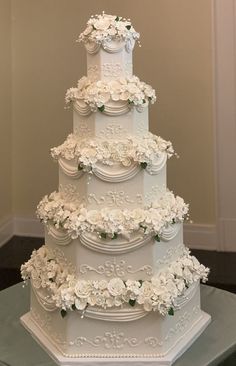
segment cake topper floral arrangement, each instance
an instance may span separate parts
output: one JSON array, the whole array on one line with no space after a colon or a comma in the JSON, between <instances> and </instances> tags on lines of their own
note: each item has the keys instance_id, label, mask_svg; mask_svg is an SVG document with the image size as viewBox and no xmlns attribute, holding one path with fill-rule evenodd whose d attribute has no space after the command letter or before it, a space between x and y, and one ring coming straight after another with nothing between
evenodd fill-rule
<instances>
[{"instance_id":1,"label":"cake topper floral arrangement","mask_svg":"<svg viewBox=\"0 0 236 366\"><path fill-rule=\"evenodd\" d=\"M103 12L102 14L93 16L88 20L86 29L81 33L78 39L79 42L83 42L85 43L89 42L93 42L101 44L105 41L109 41L115 38L122 41L138 40L140 35L136 32L131 23L130 19L125 18L113 15L108 15Z\"/></svg>"}]
</instances>

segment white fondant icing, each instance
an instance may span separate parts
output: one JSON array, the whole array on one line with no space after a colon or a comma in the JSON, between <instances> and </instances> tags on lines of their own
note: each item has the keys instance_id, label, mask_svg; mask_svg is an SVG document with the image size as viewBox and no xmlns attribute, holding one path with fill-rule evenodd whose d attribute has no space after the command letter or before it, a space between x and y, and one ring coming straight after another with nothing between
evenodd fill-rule
<instances>
[{"instance_id":1,"label":"white fondant icing","mask_svg":"<svg viewBox=\"0 0 236 366\"><path fill-rule=\"evenodd\" d=\"M39 206L40 216L47 224L46 246L33 253L30 261L21 267L23 279L31 278L31 311L21 319L25 325L61 365L77 365L78 359L85 358L109 359L126 358L135 362L137 358L157 360L158 365L170 365L197 336L209 322L209 317L200 310L199 278L206 280L208 270L189 255L183 243L182 220L187 211L187 206L169 193L169 200L156 201L166 194L166 158L174 153L171 146L167 146L163 140L156 155L151 139L148 145L137 144L137 138L142 139L148 130L148 104L155 101L155 91L149 86L133 76L132 53L135 42L139 37L129 19L103 14L90 19L85 30L78 39L85 44L87 52L87 66L88 76L79 80L78 87L69 89L66 98L67 102L73 101L73 129L78 141L104 140L119 147L131 136L119 159L117 151L106 161L107 154L98 150L91 156L91 146L81 155L85 158L80 161L81 154L75 154L76 144L70 142L64 151L57 156L60 168L59 193L54 193ZM136 216L137 224L127 228L130 215ZM67 309L67 316L63 319L57 307ZM128 153L128 148L134 143L135 158ZM103 220L98 226L96 219L102 211ZM144 212L146 216L145 226L139 219ZM158 218L161 214L165 219L160 227ZM118 222L126 209L125 221ZM175 316L161 314L171 313L174 308ZM92 290L94 296L88 296ZM134 207L141 210L135 212ZM152 237L157 233L156 240Z\"/></svg>"}]
</instances>

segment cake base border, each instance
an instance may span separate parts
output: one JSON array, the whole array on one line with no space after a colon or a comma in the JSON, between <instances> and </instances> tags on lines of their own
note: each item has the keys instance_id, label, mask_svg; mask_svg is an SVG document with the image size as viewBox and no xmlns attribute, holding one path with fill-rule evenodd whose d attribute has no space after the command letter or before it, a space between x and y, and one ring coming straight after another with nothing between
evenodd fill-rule
<instances>
[{"instance_id":1,"label":"cake base border","mask_svg":"<svg viewBox=\"0 0 236 366\"><path fill-rule=\"evenodd\" d=\"M170 366L187 350L206 328L211 321L211 316L203 311L201 311L201 317L194 327L190 329L170 351L164 357L147 357L143 358L138 356L136 357L97 357L83 357L74 359L72 358L63 356L53 344L49 341L47 337L35 323L31 318L30 312L27 313L20 318L21 323L37 342L59 366L86 366L92 363L97 366L109 366L110 364L113 366L121 366L128 363L137 366L145 365L152 366Z\"/></svg>"}]
</instances>

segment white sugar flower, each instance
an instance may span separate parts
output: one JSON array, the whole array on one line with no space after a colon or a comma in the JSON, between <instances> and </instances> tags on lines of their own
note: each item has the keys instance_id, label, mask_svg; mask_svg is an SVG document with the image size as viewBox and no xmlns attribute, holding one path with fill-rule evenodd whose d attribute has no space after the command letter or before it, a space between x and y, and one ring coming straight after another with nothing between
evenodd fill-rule
<instances>
[{"instance_id":1,"label":"white sugar flower","mask_svg":"<svg viewBox=\"0 0 236 366\"><path fill-rule=\"evenodd\" d=\"M76 298L74 303L76 308L79 310L84 310L86 308L87 304L87 300L86 299L78 298L80 299Z\"/></svg>"},{"instance_id":2,"label":"white sugar flower","mask_svg":"<svg viewBox=\"0 0 236 366\"><path fill-rule=\"evenodd\" d=\"M55 304L58 308L72 310L74 306L79 310L84 310L88 305L93 306L97 306L102 308L119 307L131 300L135 300L143 307L145 311L159 311L162 315L166 315L170 307L174 307L178 297L182 296L188 287L201 279L206 280L209 270L198 262L195 257L191 256L189 250L185 249L182 256L158 273L148 281L141 282L141 281L128 280L124 282L119 278L113 278L109 281L103 280L97 281L83 280L75 278L74 270L70 273L71 267L59 254L44 246L41 249L32 253L30 260L21 267L21 272L24 279L31 278L33 286L39 291L41 287L46 291L47 295ZM50 272L53 268L53 282ZM179 269L182 268L182 273Z\"/></svg>"},{"instance_id":3,"label":"white sugar flower","mask_svg":"<svg viewBox=\"0 0 236 366\"><path fill-rule=\"evenodd\" d=\"M125 289L125 286L123 281L119 278L114 278L109 281L107 287L110 294L114 296L118 296L123 294Z\"/></svg>"},{"instance_id":4,"label":"white sugar flower","mask_svg":"<svg viewBox=\"0 0 236 366\"><path fill-rule=\"evenodd\" d=\"M155 90L151 86L140 81L138 77L134 76L127 78L118 78L115 80L104 80L94 81L89 78L84 76L78 81L77 88L72 88L68 89L65 97L66 103L79 101L83 100L87 105L91 107L93 111L109 103L109 100L115 101L115 102L120 100L125 101L132 103L137 107L141 106L144 107L148 106L148 102L154 103L156 99Z\"/></svg>"},{"instance_id":5,"label":"white sugar flower","mask_svg":"<svg viewBox=\"0 0 236 366\"><path fill-rule=\"evenodd\" d=\"M74 290L77 297L82 298L86 298L90 295L92 290L92 286L91 286L90 282L83 280L79 280L76 285Z\"/></svg>"}]
</instances>

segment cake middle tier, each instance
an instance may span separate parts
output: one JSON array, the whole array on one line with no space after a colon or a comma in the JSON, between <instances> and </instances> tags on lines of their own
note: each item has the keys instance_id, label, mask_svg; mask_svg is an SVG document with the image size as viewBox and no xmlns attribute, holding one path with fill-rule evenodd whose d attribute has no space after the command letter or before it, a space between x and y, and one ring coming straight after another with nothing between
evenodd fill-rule
<instances>
[{"instance_id":1,"label":"cake middle tier","mask_svg":"<svg viewBox=\"0 0 236 366\"><path fill-rule=\"evenodd\" d=\"M68 201L77 201L84 205L89 209L100 209L105 207L112 208L124 208L131 209L140 207L143 208L150 205L154 200L159 198L166 190L166 165L164 160L160 169L155 175L150 173L135 163L127 169L120 164L111 166L97 165L92 174L82 171L77 171L77 176L72 176L68 174L68 165L73 170L73 166L77 169L76 162L70 162L65 168L66 161L60 161L59 174L59 190Z\"/></svg>"},{"instance_id":2,"label":"cake middle tier","mask_svg":"<svg viewBox=\"0 0 236 366\"><path fill-rule=\"evenodd\" d=\"M144 237L141 233L136 233L128 239L119 237L115 240L109 239L98 238L96 234L85 234L76 239L72 240L66 244L61 245L61 243L55 235L55 232L51 226L45 232L45 243L47 248L53 252L55 256L63 260L76 274L80 279L91 280L108 280L114 277L118 277L124 280L132 279L133 280L150 280L155 274L169 266L171 262L178 260L187 250L183 243L183 225L180 223L172 226L173 231L172 236L162 239L158 242L151 236Z\"/></svg>"}]
</instances>

